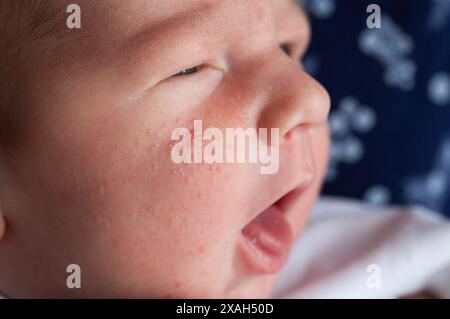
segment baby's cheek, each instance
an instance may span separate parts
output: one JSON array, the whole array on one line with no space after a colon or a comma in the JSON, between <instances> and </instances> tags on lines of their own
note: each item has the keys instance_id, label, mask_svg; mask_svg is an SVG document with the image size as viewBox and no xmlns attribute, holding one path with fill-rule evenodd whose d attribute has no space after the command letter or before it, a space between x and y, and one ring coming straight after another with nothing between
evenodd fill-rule
<instances>
[{"instance_id":1,"label":"baby's cheek","mask_svg":"<svg viewBox=\"0 0 450 319\"><path fill-rule=\"evenodd\" d=\"M95 273L100 269L119 292L124 284L142 292L148 291L148 287L152 287L152 294L163 292L177 296L202 296L217 293L225 286L230 275L235 245L242 227L242 218L249 197L247 188L248 174L244 166L220 164L175 164L171 159L170 132L163 127L135 130L126 130L137 125L124 125L113 131L99 131L95 139L81 136L70 145L55 140L53 151L48 153L54 158L43 160L49 166L42 170L53 174L42 178L49 181L48 189L51 196L68 214L57 216L59 221L71 222L69 229L62 237L80 247L73 259L88 261L91 266L91 278L96 279ZM71 216L79 216L75 221ZM60 168L56 163L62 163Z\"/></svg>"},{"instance_id":2,"label":"baby's cheek","mask_svg":"<svg viewBox=\"0 0 450 319\"><path fill-rule=\"evenodd\" d=\"M115 256L124 256L117 262L130 273L137 274L142 273L140 266L153 273L157 272L160 280L168 280L176 291L206 289L192 287L204 281L215 282L219 285L222 279L218 278L229 270L227 265L231 265L232 254L237 235L240 231L235 222L241 210L236 209L233 198L237 182L222 165L175 164L151 152L132 165L130 160L130 170L124 171L120 169L111 170L104 189L109 189L102 201L108 204L106 209L114 218L110 221L121 231L112 233L110 243L114 246ZM166 150L156 153L163 154ZM195 282L189 282L196 278Z\"/></svg>"}]
</instances>

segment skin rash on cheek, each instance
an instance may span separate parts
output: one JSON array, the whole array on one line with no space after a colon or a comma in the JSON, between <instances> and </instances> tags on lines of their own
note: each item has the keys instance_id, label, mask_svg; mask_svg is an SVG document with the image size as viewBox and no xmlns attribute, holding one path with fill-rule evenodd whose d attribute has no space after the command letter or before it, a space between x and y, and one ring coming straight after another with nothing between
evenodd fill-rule
<instances>
[{"instance_id":1,"label":"skin rash on cheek","mask_svg":"<svg viewBox=\"0 0 450 319\"><path fill-rule=\"evenodd\" d=\"M247 163L254 164L261 163L260 174L274 174L278 172L279 166L279 128L274 128L270 129L270 137L266 128L260 128L257 130L253 128L244 129L240 128L226 128L224 134L219 128L207 128L204 132L202 124L202 120L194 120L193 129L182 128L178 128L173 131L171 137L172 141L178 141L172 145L171 155L172 161L177 164L206 163L206 164L223 163L233 164L234 163L242 164ZM269 146L269 139L271 143Z\"/></svg>"}]
</instances>

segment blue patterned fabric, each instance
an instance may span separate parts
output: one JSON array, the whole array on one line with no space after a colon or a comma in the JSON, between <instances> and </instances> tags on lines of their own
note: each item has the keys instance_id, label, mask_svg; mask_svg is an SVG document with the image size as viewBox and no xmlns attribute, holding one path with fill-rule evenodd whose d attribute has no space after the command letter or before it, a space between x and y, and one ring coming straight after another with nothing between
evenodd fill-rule
<instances>
[{"instance_id":1,"label":"blue patterned fabric","mask_svg":"<svg viewBox=\"0 0 450 319\"><path fill-rule=\"evenodd\" d=\"M450 217L450 0L404 0L376 1L304 0L304 4L311 17L313 36L311 48L304 60L304 67L329 90L333 101L330 123L333 141L330 165L324 190L324 194L341 195L363 199L375 205L396 204L420 204ZM369 29L366 24L367 17L366 8L371 3L379 4L382 14L382 29Z\"/></svg>"}]
</instances>

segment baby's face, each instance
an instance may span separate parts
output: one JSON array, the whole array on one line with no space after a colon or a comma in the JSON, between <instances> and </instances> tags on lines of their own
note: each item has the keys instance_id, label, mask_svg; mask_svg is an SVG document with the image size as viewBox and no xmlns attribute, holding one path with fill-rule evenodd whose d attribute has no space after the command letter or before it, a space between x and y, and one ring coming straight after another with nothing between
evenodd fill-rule
<instances>
[{"instance_id":1,"label":"baby's face","mask_svg":"<svg viewBox=\"0 0 450 319\"><path fill-rule=\"evenodd\" d=\"M95 4L80 0L82 28L70 30L66 36L47 39L45 45L37 45L29 61L32 66L23 78L17 96L23 110L24 143L14 151L4 152L3 161L8 168L0 194L7 226L5 238L0 241L0 289L9 296L182 297L265 297L269 295L277 273L285 262L290 245L302 230L318 194L326 165L328 146L327 115L330 101L325 90L299 67L298 61L308 44L309 31L306 19L293 0L258 0L190 1L168 0L99 1ZM171 133L178 128L193 129L194 120L202 120L203 130L213 127L224 131L228 128L279 128L279 170L274 174L261 174L259 164L175 163L171 155L174 144ZM81 289L67 289L66 284L66 266L77 263L81 268Z\"/></svg>"}]
</instances>

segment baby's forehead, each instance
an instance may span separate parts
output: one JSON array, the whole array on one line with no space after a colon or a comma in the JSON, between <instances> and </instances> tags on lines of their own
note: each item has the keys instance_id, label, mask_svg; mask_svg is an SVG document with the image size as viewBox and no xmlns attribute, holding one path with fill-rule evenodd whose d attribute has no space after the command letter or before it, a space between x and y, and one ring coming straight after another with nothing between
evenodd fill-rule
<instances>
[{"instance_id":1,"label":"baby's forehead","mask_svg":"<svg viewBox=\"0 0 450 319\"><path fill-rule=\"evenodd\" d=\"M253 8L264 7L273 9L272 11L288 6L297 6L298 0L223 0L219 1L215 0L134 0L130 1L116 0L79 0L75 3L80 7L81 19L83 28L89 28L91 32L94 28L115 30L113 29L129 28L130 33L134 27L139 28L146 24L167 19L176 19L187 15L196 20L199 13L229 15L238 14L239 8L244 6ZM50 35L57 37L71 32L65 24L69 14L68 8L74 3L70 0L1 0L0 12L3 11L17 23L24 32L35 38L44 38Z\"/></svg>"},{"instance_id":2,"label":"baby's forehead","mask_svg":"<svg viewBox=\"0 0 450 319\"><path fill-rule=\"evenodd\" d=\"M139 23L141 19L145 19L149 24L153 19L158 21L172 17L181 16L187 13L202 12L209 13L220 12L224 14L235 13L244 7L256 9L263 7L269 8L273 11L277 11L285 9L299 7L299 0L195 0L134 0L130 1L116 0L79 0L78 3L82 10L83 16L90 20L94 20L100 22L106 19L119 23L126 18L133 17L132 21L127 18L127 22L132 22ZM44 0L47 1L56 1L58 7L62 1L56 0ZM67 4L71 2L67 0Z\"/></svg>"}]
</instances>

